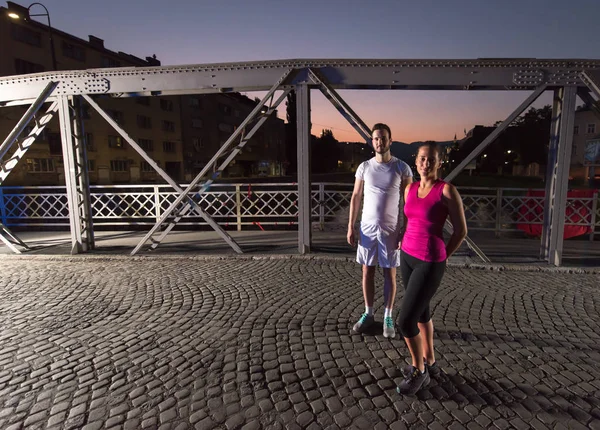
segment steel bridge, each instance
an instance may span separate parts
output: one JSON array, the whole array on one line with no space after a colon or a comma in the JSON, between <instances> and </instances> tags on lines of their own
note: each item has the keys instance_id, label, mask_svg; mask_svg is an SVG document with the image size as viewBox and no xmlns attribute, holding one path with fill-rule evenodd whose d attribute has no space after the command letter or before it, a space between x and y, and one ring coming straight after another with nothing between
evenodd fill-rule
<instances>
[{"instance_id":1,"label":"steel bridge","mask_svg":"<svg viewBox=\"0 0 600 430\"><path fill-rule=\"evenodd\" d=\"M60 123L71 236L71 253L85 252L94 249L93 222L81 107L84 102L96 110L175 191L177 196L130 254L135 255L150 241L148 249L155 249L168 233L187 215L201 216L237 253L243 252L239 246L199 204L200 198L292 90L297 95L298 219L298 251L303 254L311 251L310 105L311 90L320 90L363 138L370 144L370 129L338 93L339 89L386 90L529 91L529 96L444 179L450 182L545 91L553 91L554 97L548 160L540 257L551 264L561 265L569 169L577 95L591 107L600 97L600 60L567 59L379 60L347 59L294 59L288 60L178 66L110 68L51 72L0 78L0 106L30 105L28 109L0 146L0 186L56 113ZM125 98L129 97L219 93L264 91L266 94L195 178L185 188L173 180L94 100L98 97ZM16 254L29 247L5 225L0 223L0 239ZM485 261L489 261L473 242L467 238L468 245ZM18 146L4 159L14 145Z\"/></svg>"}]
</instances>

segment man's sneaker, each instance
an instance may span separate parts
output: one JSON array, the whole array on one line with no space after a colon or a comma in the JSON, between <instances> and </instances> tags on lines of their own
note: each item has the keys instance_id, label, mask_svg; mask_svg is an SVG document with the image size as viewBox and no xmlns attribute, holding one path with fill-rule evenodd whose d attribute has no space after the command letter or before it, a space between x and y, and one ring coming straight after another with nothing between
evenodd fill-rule
<instances>
[{"instance_id":1,"label":"man's sneaker","mask_svg":"<svg viewBox=\"0 0 600 430\"><path fill-rule=\"evenodd\" d=\"M358 333L363 333L368 330L368 328L374 324L374 316L366 313L364 313L353 327L353 330Z\"/></svg>"},{"instance_id":2,"label":"man's sneaker","mask_svg":"<svg viewBox=\"0 0 600 430\"><path fill-rule=\"evenodd\" d=\"M424 359L424 364L430 376L435 378L439 376L441 371L440 367L437 362L437 361L432 364L434 365L429 366L426 359ZM404 376L406 376L410 373L413 366L411 365L406 365L402 370L403 377Z\"/></svg>"},{"instance_id":3,"label":"man's sneaker","mask_svg":"<svg viewBox=\"0 0 600 430\"><path fill-rule=\"evenodd\" d=\"M395 333L394 322L392 318L393 317L386 317L385 319L384 317L383 330L383 336L386 338L393 338L395 337Z\"/></svg>"},{"instance_id":4,"label":"man's sneaker","mask_svg":"<svg viewBox=\"0 0 600 430\"><path fill-rule=\"evenodd\" d=\"M406 395L413 395L417 392L422 388L426 387L430 382L430 377L426 366L423 373L416 368L412 366L410 372L406 375L404 380L398 385L397 390L398 393Z\"/></svg>"}]
</instances>

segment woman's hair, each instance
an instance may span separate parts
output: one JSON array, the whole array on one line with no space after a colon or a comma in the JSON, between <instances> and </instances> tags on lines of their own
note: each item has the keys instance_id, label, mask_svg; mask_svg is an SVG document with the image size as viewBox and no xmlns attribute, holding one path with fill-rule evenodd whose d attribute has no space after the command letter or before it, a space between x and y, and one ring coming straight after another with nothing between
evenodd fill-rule
<instances>
[{"instance_id":1,"label":"woman's hair","mask_svg":"<svg viewBox=\"0 0 600 430\"><path fill-rule=\"evenodd\" d=\"M429 149L431 151L435 151L437 154L439 159L442 160L443 158L443 152L442 148L439 144L435 142L430 141L428 142L423 143L418 147L417 154L420 149L425 147Z\"/></svg>"}]
</instances>

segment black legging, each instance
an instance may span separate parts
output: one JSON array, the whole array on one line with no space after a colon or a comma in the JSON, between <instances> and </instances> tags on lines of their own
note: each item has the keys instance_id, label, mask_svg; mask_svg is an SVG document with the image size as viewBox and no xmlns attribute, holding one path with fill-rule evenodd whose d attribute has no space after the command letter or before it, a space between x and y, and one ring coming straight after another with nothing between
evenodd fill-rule
<instances>
[{"instance_id":1,"label":"black legging","mask_svg":"<svg viewBox=\"0 0 600 430\"><path fill-rule=\"evenodd\" d=\"M403 336L407 338L411 338L419 334L418 323L427 323L431 318L429 303L440 284L446 267L446 261L438 262L429 262L418 259L402 251L400 269L405 292L398 319L398 324Z\"/></svg>"}]
</instances>

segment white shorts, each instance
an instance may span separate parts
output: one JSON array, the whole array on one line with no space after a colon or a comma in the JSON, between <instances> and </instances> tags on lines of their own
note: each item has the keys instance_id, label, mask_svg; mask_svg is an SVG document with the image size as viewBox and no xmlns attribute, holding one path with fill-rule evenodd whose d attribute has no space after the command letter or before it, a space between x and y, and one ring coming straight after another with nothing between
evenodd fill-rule
<instances>
[{"instance_id":1,"label":"white shorts","mask_svg":"<svg viewBox=\"0 0 600 430\"><path fill-rule=\"evenodd\" d=\"M373 266L379 265L384 268L391 268L400 266L400 250L398 250L398 233L396 226L390 227L375 225L365 225L361 224L360 229L359 242L357 248L357 262L362 265Z\"/></svg>"}]
</instances>

